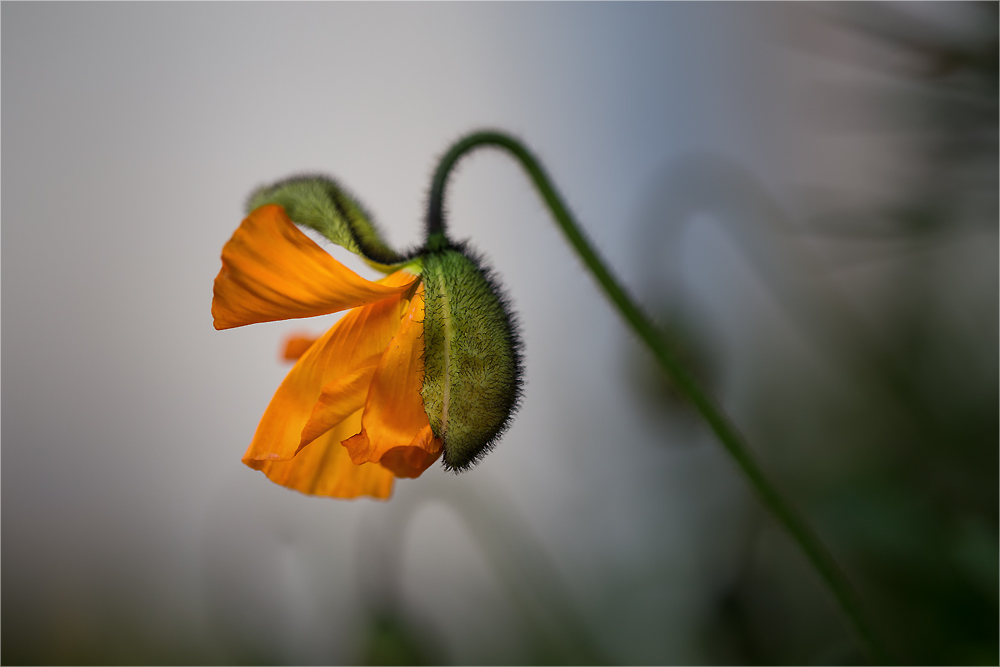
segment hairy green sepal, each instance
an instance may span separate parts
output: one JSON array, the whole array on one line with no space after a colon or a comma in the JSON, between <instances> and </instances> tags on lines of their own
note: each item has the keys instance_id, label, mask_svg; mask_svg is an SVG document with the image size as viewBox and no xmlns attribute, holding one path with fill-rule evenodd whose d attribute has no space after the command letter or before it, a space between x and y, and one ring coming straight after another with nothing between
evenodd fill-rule
<instances>
[{"instance_id":1,"label":"hairy green sepal","mask_svg":"<svg viewBox=\"0 0 1000 667\"><path fill-rule=\"evenodd\" d=\"M248 212L267 204L276 204L282 206L289 217L295 223L315 230L331 241L361 256L377 269L391 270L404 261L405 257L396 252L384 241L380 232L360 203L333 179L322 176L302 176L290 178L268 186L261 187L252 193L247 202Z\"/></svg>"},{"instance_id":2,"label":"hairy green sepal","mask_svg":"<svg viewBox=\"0 0 1000 667\"><path fill-rule=\"evenodd\" d=\"M423 255L423 277L425 289L424 350L424 377L422 392L425 408L434 434L444 442L444 465L451 470L466 470L487 453L506 428L520 398L521 368L518 336L505 304L489 274L460 249L452 247Z\"/></svg>"}]
</instances>

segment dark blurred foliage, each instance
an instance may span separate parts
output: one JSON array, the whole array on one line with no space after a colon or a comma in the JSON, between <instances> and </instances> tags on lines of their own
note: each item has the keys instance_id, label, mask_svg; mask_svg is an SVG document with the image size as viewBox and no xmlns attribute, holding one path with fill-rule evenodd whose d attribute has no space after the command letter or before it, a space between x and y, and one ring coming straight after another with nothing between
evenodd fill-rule
<instances>
[{"instance_id":1,"label":"dark blurred foliage","mask_svg":"<svg viewBox=\"0 0 1000 667\"><path fill-rule=\"evenodd\" d=\"M998 610L998 364L997 347L998 53L998 4L963 7L975 19L962 30L947 30L889 5L842 6L827 26L878 47L866 54L818 47L809 54L870 69L897 81L895 87L842 83L823 96L823 107L811 121L822 131L892 135L906 148L894 157L904 175L890 204L868 205L846 192L817 196L800 225L793 224L748 172L719 159L696 157L670 168L649 216L649 238L641 240L646 299L677 347L714 390L725 375L726 359L718 345L706 349L706 323L678 281L679 258L664 262L662 248L678 247L682 227L701 211L721 223L816 355L815 363L766 341L759 343L749 403L735 407L768 469L805 512L856 583L874 623L896 658L906 664L997 664L1000 621ZM715 607L704 627L705 660L717 663L857 663L866 660L802 557L766 516L749 514L744 553L733 554L736 575L719 583ZM887 123L876 128L845 126L842 100L866 100ZM659 397L660 412L668 416L678 411L675 395L651 393L647 365L633 362L637 394ZM835 281L837 271L868 265L866 280ZM955 278L956 266L983 278L977 285Z\"/></svg>"},{"instance_id":2,"label":"dark blurred foliage","mask_svg":"<svg viewBox=\"0 0 1000 667\"><path fill-rule=\"evenodd\" d=\"M426 628L422 633L415 630L416 622L402 618L399 614L383 612L375 615L372 620L368 639L364 648L364 665L428 665L445 664L444 654L439 645L432 641L433 634L426 632Z\"/></svg>"}]
</instances>

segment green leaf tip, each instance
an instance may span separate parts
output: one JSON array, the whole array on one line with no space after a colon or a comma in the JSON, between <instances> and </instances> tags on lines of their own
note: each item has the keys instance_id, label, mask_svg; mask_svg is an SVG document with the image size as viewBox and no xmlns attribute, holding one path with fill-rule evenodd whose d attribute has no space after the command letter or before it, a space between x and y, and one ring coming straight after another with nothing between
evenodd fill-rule
<instances>
[{"instance_id":1,"label":"green leaf tip","mask_svg":"<svg viewBox=\"0 0 1000 667\"><path fill-rule=\"evenodd\" d=\"M320 175L303 175L289 178L270 185L263 186L254 191L248 199L246 207L248 213L266 204L276 204L282 206L291 220L299 225L313 229L331 241L361 256L378 268L391 267L406 261L409 257L396 252L384 240L381 233L363 206L334 179Z\"/></svg>"},{"instance_id":2,"label":"green leaf tip","mask_svg":"<svg viewBox=\"0 0 1000 667\"><path fill-rule=\"evenodd\" d=\"M443 464L451 471L463 471L472 467L487 453L506 430L520 402L523 380L520 338L507 301L489 270L464 247L452 245L440 251L428 252L423 256L423 278L425 286L424 353L424 377L422 391L425 409L435 436L443 440Z\"/></svg>"}]
</instances>

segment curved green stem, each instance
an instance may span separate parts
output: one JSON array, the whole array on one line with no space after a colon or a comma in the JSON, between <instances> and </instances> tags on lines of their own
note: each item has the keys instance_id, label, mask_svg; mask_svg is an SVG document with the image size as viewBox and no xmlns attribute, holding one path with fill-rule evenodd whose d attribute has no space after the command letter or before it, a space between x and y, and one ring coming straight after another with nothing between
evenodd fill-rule
<instances>
[{"instance_id":1,"label":"curved green stem","mask_svg":"<svg viewBox=\"0 0 1000 667\"><path fill-rule=\"evenodd\" d=\"M608 269L571 215L540 164L525 146L509 135L497 132L486 131L470 134L453 145L441 160L433 179L427 220L428 250L447 243L444 215L444 193L450 173L460 158L476 148L489 146L503 149L512 154L526 171L566 237L622 316L651 351L662 369L700 414L738 465L764 505L798 545L824 581L857 633L871 660L884 664L889 663L889 656L866 618L858 597L846 576L827 549L802 517L767 478L741 434L705 391L700 388L659 335L649 319L633 301Z\"/></svg>"}]
</instances>

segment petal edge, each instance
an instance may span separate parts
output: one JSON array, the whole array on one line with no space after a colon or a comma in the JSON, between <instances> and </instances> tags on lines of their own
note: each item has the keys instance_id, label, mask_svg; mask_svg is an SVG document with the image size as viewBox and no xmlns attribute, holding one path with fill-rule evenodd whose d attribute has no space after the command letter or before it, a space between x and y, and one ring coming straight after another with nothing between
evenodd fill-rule
<instances>
[{"instance_id":1,"label":"petal edge","mask_svg":"<svg viewBox=\"0 0 1000 667\"><path fill-rule=\"evenodd\" d=\"M280 206L269 204L252 211L225 245L222 252L222 267L214 282L212 312L215 328L220 330L263 322L317 316L372 303L404 291L416 278L402 285L371 282L359 276L336 260L296 227Z\"/></svg>"}]
</instances>

